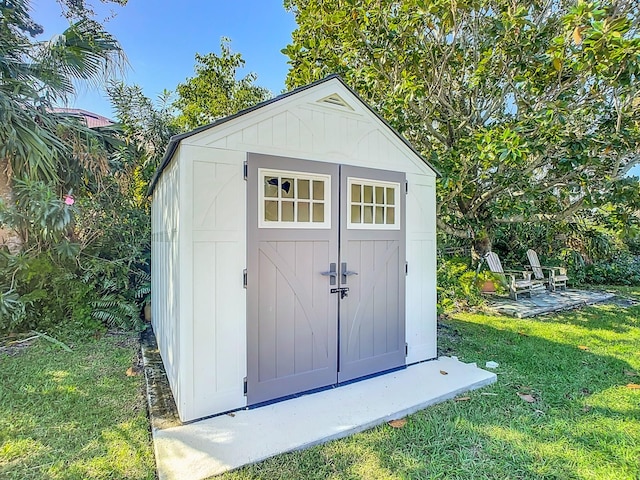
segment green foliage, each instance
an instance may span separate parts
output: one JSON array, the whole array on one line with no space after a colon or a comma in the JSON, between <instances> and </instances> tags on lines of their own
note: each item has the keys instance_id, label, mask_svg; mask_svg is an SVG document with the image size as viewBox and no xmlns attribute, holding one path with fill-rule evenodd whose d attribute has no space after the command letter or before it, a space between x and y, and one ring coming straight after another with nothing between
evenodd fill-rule
<instances>
[{"instance_id":1,"label":"green foliage","mask_svg":"<svg viewBox=\"0 0 640 480\"><path fill-rule=\"evenodd\" d=\"M140 310L145 297L135 295L149 285L149 211L125 197L115 177L108 177L103 183L103 188L93 195L82 197L69 206L53 190L42 182L24 181L16 183L15 193L16 201L1 212L4 225L19 230L24 241L21 252L11 255L5 252L0 270L7 283L0 286L5 293L1 304L5 306L0 326L3 331L60 329L71 326L80 330L99 330L102 325L112 328L135 329L141 327Z\"/></svg>"},{"instance_id":2,"label":"green foliage","mask_svg":"<svg viewBox=\"0 0 640 480\"><path fill-rule=\"evenodd\" d=\"M171 104L171 93L165 90L155 102L144 95L141 88L137 85L129 86L119 82L112 82L108 89L109 98L118 119L121 130L119 134L128 147L121 149L113 156L112 161L119 170L127 171L131 183L132 193L139 204L145 204L147 186L157 168L171 137L180 132L174 123L173 108Z\"/></svg>"},{"instance_id":3,"label":"green foliage","mask_svg":"<svg viewBox=\"0 0 640 480\"><path fill-rule=\"evenodd\" d=\"M440 258L437 271L438 313L443 313L463 309L468 306L473 305L478 305L482 300L476 282L477 278L476 273L470 266L470 259L455 257L450 259Z\"/></svg>"},{"instance_id":4,"label":"green foliage","mask_svg":"<svg viewBox=\"0 0 640 480\"><path fill-rule=\"evenodd\" d=\"M438 187L437 219L440 230L463 238L484 228L490 232L503 225L527 223L555 223L602 205L638 205L638 185L622 178L639 159L640 139L640 61L640 11L633 2L541 2L530 0L431 1L313 0L286 0L285 5L295 16L298 27L284 51L292 66L286 82L291 88L337 72L423 153L443 175ZM630 219L628 207L619 210Z\"/></svg>"},{"instance_id":5,"label":"green foliage","mask_svg":"<svg viewBox=\"0 0 640 480\"><path fill-rule=\"evenodd\" d=\"M66 252L60 246L70 247L71 237L71 223L77 208L72 204L70 205L53 189L42 181L22 180L15 180L13 188L13 202L9 206L0 201L0 225L9 226L19 234L26 249L34 249L38 252L56 249L62 253ZM75 249L71 248L71 253Z\"/></svg>"},{"instance_id":6,"label":"green foliage","mask_svg":"<svg viewBox=\"0 0 640 480\"><path fill-rule=\"evenodd\" d=\"M585 281L594 284L640 286L640 257L624 253L620 253L607 260L601 260L585 266Z\"/></svg>"},{"instance_id":7,"label":"green foliage","mask_svg":"<svg viewBox=\"0 0 640 480\"><path fill-rule=\"evenodd\" d=\"M75 93L74 83L78 81L101 82L108 70L121 68L123 61L123 53L117 41L87 14L79 15L84 8L85 2L66 2L75 5L75 10L68 15L71 23L68 29L46 42L38 42L31 39L44 30L32 20L29 0L18 0L0 3L0 110L0 158L5 169L7 161L11 170L19 178L32 178L50 182L64 179L65 169L60 167L71 165L70 161L78 158L79 149L86 145L83 138L95 134L78 122L56 113L53 109L57 102L63 102ZM83 153L91 153L90 148Z\"/></svg>"},{"instance_id":8,"label":"green foliage","mask_svg":"<svg viewBox=\"0 0 640 480\"><path fill-rule=\"evenodd\" d=\"M211 123L217 119L231 115L270 98L271 94L268 90L254 84L257 77L253 72L238 80L237 73L245 64L240 53L231 53L229 38L222 38L220 48L220 55L209 53L205 55L196 54L196 76L177 86L178 99L173 104L180 112L175 120L176 125L183 130L190 130Z\"/></svg>"},{"instance_id":9,"label":"green foliage","mask_svg":"<svg viewBox=\"0 0 640 480\"><path fill-rule=\"evenodd\" d=\"M0 331L9 331L21 325L26 315L25 304L18 293L14 290L10 289L5 291L0 291Z\"/></svg>"}]
</instances>

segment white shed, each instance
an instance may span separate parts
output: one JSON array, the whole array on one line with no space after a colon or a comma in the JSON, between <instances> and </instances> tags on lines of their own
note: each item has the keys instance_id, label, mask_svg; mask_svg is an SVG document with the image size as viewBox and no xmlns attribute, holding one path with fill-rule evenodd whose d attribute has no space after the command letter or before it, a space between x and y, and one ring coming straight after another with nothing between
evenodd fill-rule
<instances>
[{"instance_id":1,"label":"white shed","mask_svg":"<svg viewBox=\"0 0 640 480\"><path fill-rule=\"evenodd\" d=\"M152 324L181 420L189 421L363 378L436 357L436 251L435 186L437 173L416 151L337 76L329 77L173 139L150 187L152 198Z\"/></svg>"}]
</instances>

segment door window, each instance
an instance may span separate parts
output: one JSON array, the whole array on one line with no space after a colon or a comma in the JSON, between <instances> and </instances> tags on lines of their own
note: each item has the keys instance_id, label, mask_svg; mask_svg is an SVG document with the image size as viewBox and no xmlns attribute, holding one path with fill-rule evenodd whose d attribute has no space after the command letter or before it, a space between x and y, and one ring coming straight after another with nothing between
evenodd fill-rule
<instances>
[{"instance_id":1,"label":"door window","mask_svg":"<svg viewBox=\"0 0 640 480\"><path fill-rule=\"evenodd\" d=\"M258 170L259 206L259 228L331 228L330 207L331 177L327 175L277 170L259 169Z\"/></svg>"},{"instance_id":2,"label":"door window","mask_svg":"<svg viewBox=\"0 0 640 480\"><path fill-rule=\"evenodd\" d=\"M400 229L400 204L399 199L400 183L367 180L348 177L347 184L349 202L347 228L354 229L374 229L393 230Z\"/></svg>"}]
</instances>

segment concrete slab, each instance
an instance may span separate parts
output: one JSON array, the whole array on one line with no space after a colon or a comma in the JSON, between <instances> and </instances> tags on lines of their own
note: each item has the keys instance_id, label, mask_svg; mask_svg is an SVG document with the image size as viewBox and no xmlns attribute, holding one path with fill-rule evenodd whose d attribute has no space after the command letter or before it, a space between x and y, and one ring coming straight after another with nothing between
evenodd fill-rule
<instances>
[{"instance_id":1,"label":"concrete slab","mask_svg":"<svg viewBox=\"0 0 640 480\"><path fill-rule=\"evenodd\" d=\"M405 369L336 388L249 410L242 410L189 424L168 428L152 428L159 480L187 479L194 480L203 479L289 451L301 449L356 433L393 419L397 419L453 397L460 393L495 382L496 375L478 368L475 364L466 364L453 357L441 357L440 359L410 366Z\"/></svg>"},{"instance_id":2,"label":"concrete slab","mask_svg":"<svg viewBox=\"0 0 640 480\"><path fill-rule=\"evenodd\" d=\"M589 291L583 290L567 289L554 292L544 292L534 295L530 298L526 297L520 297L517 301L509 299L508 297L495 297L489 301L489 305L490 309L502 314L520 318L527 318L559 311L571 309L606 301L614 297L613 293L598 291Z\"/></svg>"}]
</instances>

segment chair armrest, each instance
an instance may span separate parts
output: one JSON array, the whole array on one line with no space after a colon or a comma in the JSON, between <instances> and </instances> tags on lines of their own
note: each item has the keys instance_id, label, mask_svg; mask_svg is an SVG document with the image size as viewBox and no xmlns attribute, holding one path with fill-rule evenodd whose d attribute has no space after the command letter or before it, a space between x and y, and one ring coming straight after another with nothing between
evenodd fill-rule
<instances>
[{"instance_id":1,"label":"chair armrest","mask_svg":"<svg viewBox=\"0 0 640 480\"><path fill-rule=\"evenodd\" d=\"M509 270L505 270L504 273L511 276L515 279L516 275L521 275L523 280L531 280L531 277L533 273L532 271L527 271L525 270L521 271Z\"/></svg>"},{"instance_id":2,"label":"chair armrest","mask_svg":"<svg viewBox=\"0 0 640 480\"><path fill-rule=\"evenodd\" d=\"M568 270L564 267L556 266L554 267L544 266L540 268L542 268L549 271L552 275L556 275L556 271L558 275L566 275L567 271Z\"/></svg>"}]
</instances>

